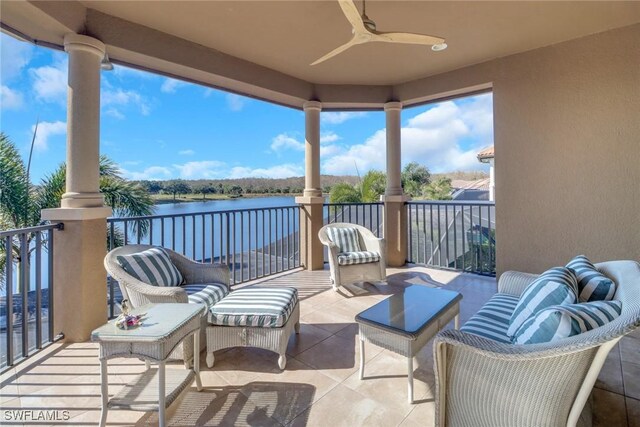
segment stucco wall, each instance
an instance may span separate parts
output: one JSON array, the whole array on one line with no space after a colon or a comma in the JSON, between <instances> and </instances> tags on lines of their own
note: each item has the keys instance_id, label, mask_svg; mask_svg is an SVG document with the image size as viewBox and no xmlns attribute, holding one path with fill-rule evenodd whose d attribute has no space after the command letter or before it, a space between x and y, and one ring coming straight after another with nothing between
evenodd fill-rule
<instances>
[{"instance_id":1,"label":"stucco wall","mask_svg":"<svg viewBox=\"0 0 640 427\"><path fill-rule=\"evenodd\" d=\"M634 25L507 57L409 84L397 90L411 93L417 99L485 83L492 83L494 92L494 118L496 161L495 177L496 181L497 261L498 274L511 269L538 273L549 267L564 264L574 255L585 254L594 261L618 259L640 259L640 25Z\"/></svg>"}]
</instances>

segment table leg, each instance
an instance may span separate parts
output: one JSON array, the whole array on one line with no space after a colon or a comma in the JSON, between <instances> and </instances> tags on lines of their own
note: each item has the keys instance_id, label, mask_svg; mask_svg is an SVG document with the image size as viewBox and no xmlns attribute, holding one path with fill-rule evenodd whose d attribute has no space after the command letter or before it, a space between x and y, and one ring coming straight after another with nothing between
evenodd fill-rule
<instances>
[{"instance_id":1,"label":"table leg","mask_svg":"<svg viewBox=\"0 0 640 427\"><path fill-rule=\"evenodd\" d=\"M408 362L408 401L411 405L413 402L413 358L414 357L410 356L407 358Z\"/></svg>"},{"instance_id":2,"label":"table leg","mask_svg":"<svg viewBox=\"0 0 640 427\"><path fill-rule=\"evenodd\" d=\"M359 376L360 380L364 379L365 356L365 342L363 336L362 338L362 333L361 331L359 335L360 337L360 363Z\"/></svg>"},{"instance_id":3,"label":"table leg","mask_svg":"<svg viewBox=\"0 0 640 427\"><path fill-rule=\"evenodd\" d=\"M150 362L149 360L145 360L145 369L148 370L150 369Z\"/></svg>"},{"instance_id":4,"label":"table leg","mask_svg":"<svg viewBox=\"0 0 640 427\"><path fill-rule=\"evenodd\" d=\"M198 329L194 334L193 369L195 373L195 377L197 389L199 391L203 390L200 374L200 332Z\"/></svg>"},{"instance_id":5,"label":"table leg","mask_svg":"<svg viewBox=\"0 0 640 427\"><path fill-rule=\"evenodd\" d=\"M108 407L108 367L106 359L100 359L101 369L101 396L102 400L101 417L99 427L105 427L106 422Z\"/></svg>"},{"instance_id":6,"label":"table leg","mask_svg":"<svg viewBox=\"0 0 640 427\"><path fill-rule=\"evenodd\" d=\"M165 427L165 405L166 407L165 398L165 362L161 360L158 365L158 391L159 395L158 406L159 404L158 411L159 427Z\"/></svg>"},{"instance_id":7,"label":"table leg","mask_svg":"<svg viewBox=\"0 0 640 427\"><path fill-rule=\"evenodd\" d=\"M454 327L457 331L459 328L459 314L457 314L454 318Z\"/></svg>"}]
</instances>

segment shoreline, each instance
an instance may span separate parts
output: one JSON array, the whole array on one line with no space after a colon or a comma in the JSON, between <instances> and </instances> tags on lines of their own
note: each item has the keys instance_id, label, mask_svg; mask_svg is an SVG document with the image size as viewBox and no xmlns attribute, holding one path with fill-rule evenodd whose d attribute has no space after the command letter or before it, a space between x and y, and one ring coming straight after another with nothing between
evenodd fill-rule
<instances>
[{"instance_id":1,"label":"shoreline","mask_svg":"<svg viewBox=\"0 0 640 427\"><path fill-rule=\"evenodd\" d=\"M284 194L280 193L275 194L269 193L267 194L253 194L236 196L222 195L215 195L209 198L183 197L176 197L175 201L173 197L161 198L154 197L155 195L151 196L155 205L174 204L186 203L203 202L222 201L244 199L279 197L295 197L300 196L303 194L293 193Z\"/></svg>"}]
</instances>

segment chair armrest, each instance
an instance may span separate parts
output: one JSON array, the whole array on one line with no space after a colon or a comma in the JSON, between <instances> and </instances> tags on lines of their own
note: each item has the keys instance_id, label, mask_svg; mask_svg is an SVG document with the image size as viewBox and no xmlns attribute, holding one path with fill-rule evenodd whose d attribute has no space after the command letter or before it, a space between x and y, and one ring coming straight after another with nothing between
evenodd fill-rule
<instances>
[{"instance_id":1,"label":"chair armrest","mask_svg":"<svg viewBox=\"0 0 640 427\"><path fill-rule=\"evenodd\" d=\"M514 271L507 271L501 275L498 284L498 292L520 297L528 285L530 284L539 277L539 275Z\"/></svg>"},{"instance_id":2,"label":"chair armrest","mask_svg":"<svg viewBox=\"0 0 640 427\"><path fill-rule=\"evenodd\" d=\"M194 261L172 251L169 254L172 262L182 274L186 284L220 283L226 285L229 289L230 281L230 275L228 265L217 263L203 263Z\"/></svg>"},{"instance_id":3,"label":"chair armrest","mask_svg":"<svg viewBox=\"0 0 640 427\"><path fill-rule=\"evenodd\" d=\"M155 286L147 284L129 276L127 279L122 278L118 280L121 286L125 286L130 299L133 306L136 307L150 303L188 303L188 297L185 291L180 286L170 287Z\"/></svg>"},{"instance_id":4,"label":"chair armrest","mask_svg":"<svg viewBox=\"0 0 640 427\"><path fill-rule=\"evenodd\" d=\"M362 237L365 244L365 249L368 251L378 252L380 255L384 255L385 243L384 238L377 238L371 234L371 236L363 235Z\"/></svg>"},{"instance_id":5,"label":"chair armrest","mask_svg":"<svg viewBox=\"0 0 640 427\"><path fill-rule=\"evenodd\" d=\"M456 330L449 330L439 333L434 340L434 360L436 376L436 425L565 425L570 412L579 414L585 402L575 398L590 370L593 359L599 347L595 346L568 349L559 347L521 346L500 343Z\"/></svg>"}]
</instances>

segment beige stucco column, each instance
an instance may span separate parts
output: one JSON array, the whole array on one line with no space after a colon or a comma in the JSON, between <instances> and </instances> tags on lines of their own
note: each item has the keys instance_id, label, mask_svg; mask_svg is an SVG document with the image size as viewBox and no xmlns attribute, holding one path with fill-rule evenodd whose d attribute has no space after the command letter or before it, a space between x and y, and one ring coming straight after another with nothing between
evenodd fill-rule
<instances>
[{"instance_id":1,"label":"beige stucco column","mask_svg":"<svg viewBox=\"0 0 640 427\"><path fill-rule=\"evenodd\" d=\"M60 208L42 210L42 218L54 222L64 222L64 229L56 233L53 246L54 270L53 292L54 296L54 333L64 333L65 341L74 342L87 340L92 330L107 320L106 273L102 264L106 251L106 219L111 213L111 209L105 206L99 187L100 63L105 53L105 45L98 40L84 35L68 34L64 40L65 50L69 55L68 88L66 188Z\"/></svg>"},{"instance_id":2,"label":"beige stucco column","mask_svg":"<svg viewBox=\"0 0 640 427\"><path fill-rule=\"evenodd\" d=\"M384 107L386 118L386 149L387 183L385 194L380 198L384 203L384 235L387 245L387 265L393 267L401 266L405 264L407 256L407 214L405 202L410 199L403 194L401 182L401 116L402 104L398 102L387 102Z\"/></svg>"},{"instance_id":3,"label":"beige stucco column","mask_svg":"<svg viewBox=\"0 0 640 427\"><path fill-rule=\"evenodd\" d=\"M302 197L297 197L296 202L301 205L300 222L301 243L300 248L300 256L301 262L307 270L318 270L324 267L323 247L318 238L318 232L323 225L323 199L320 178L320 115L322 104L316 101L309 101L304 104L305 118L305 188Z\"/></svg>"}]
</instances>

